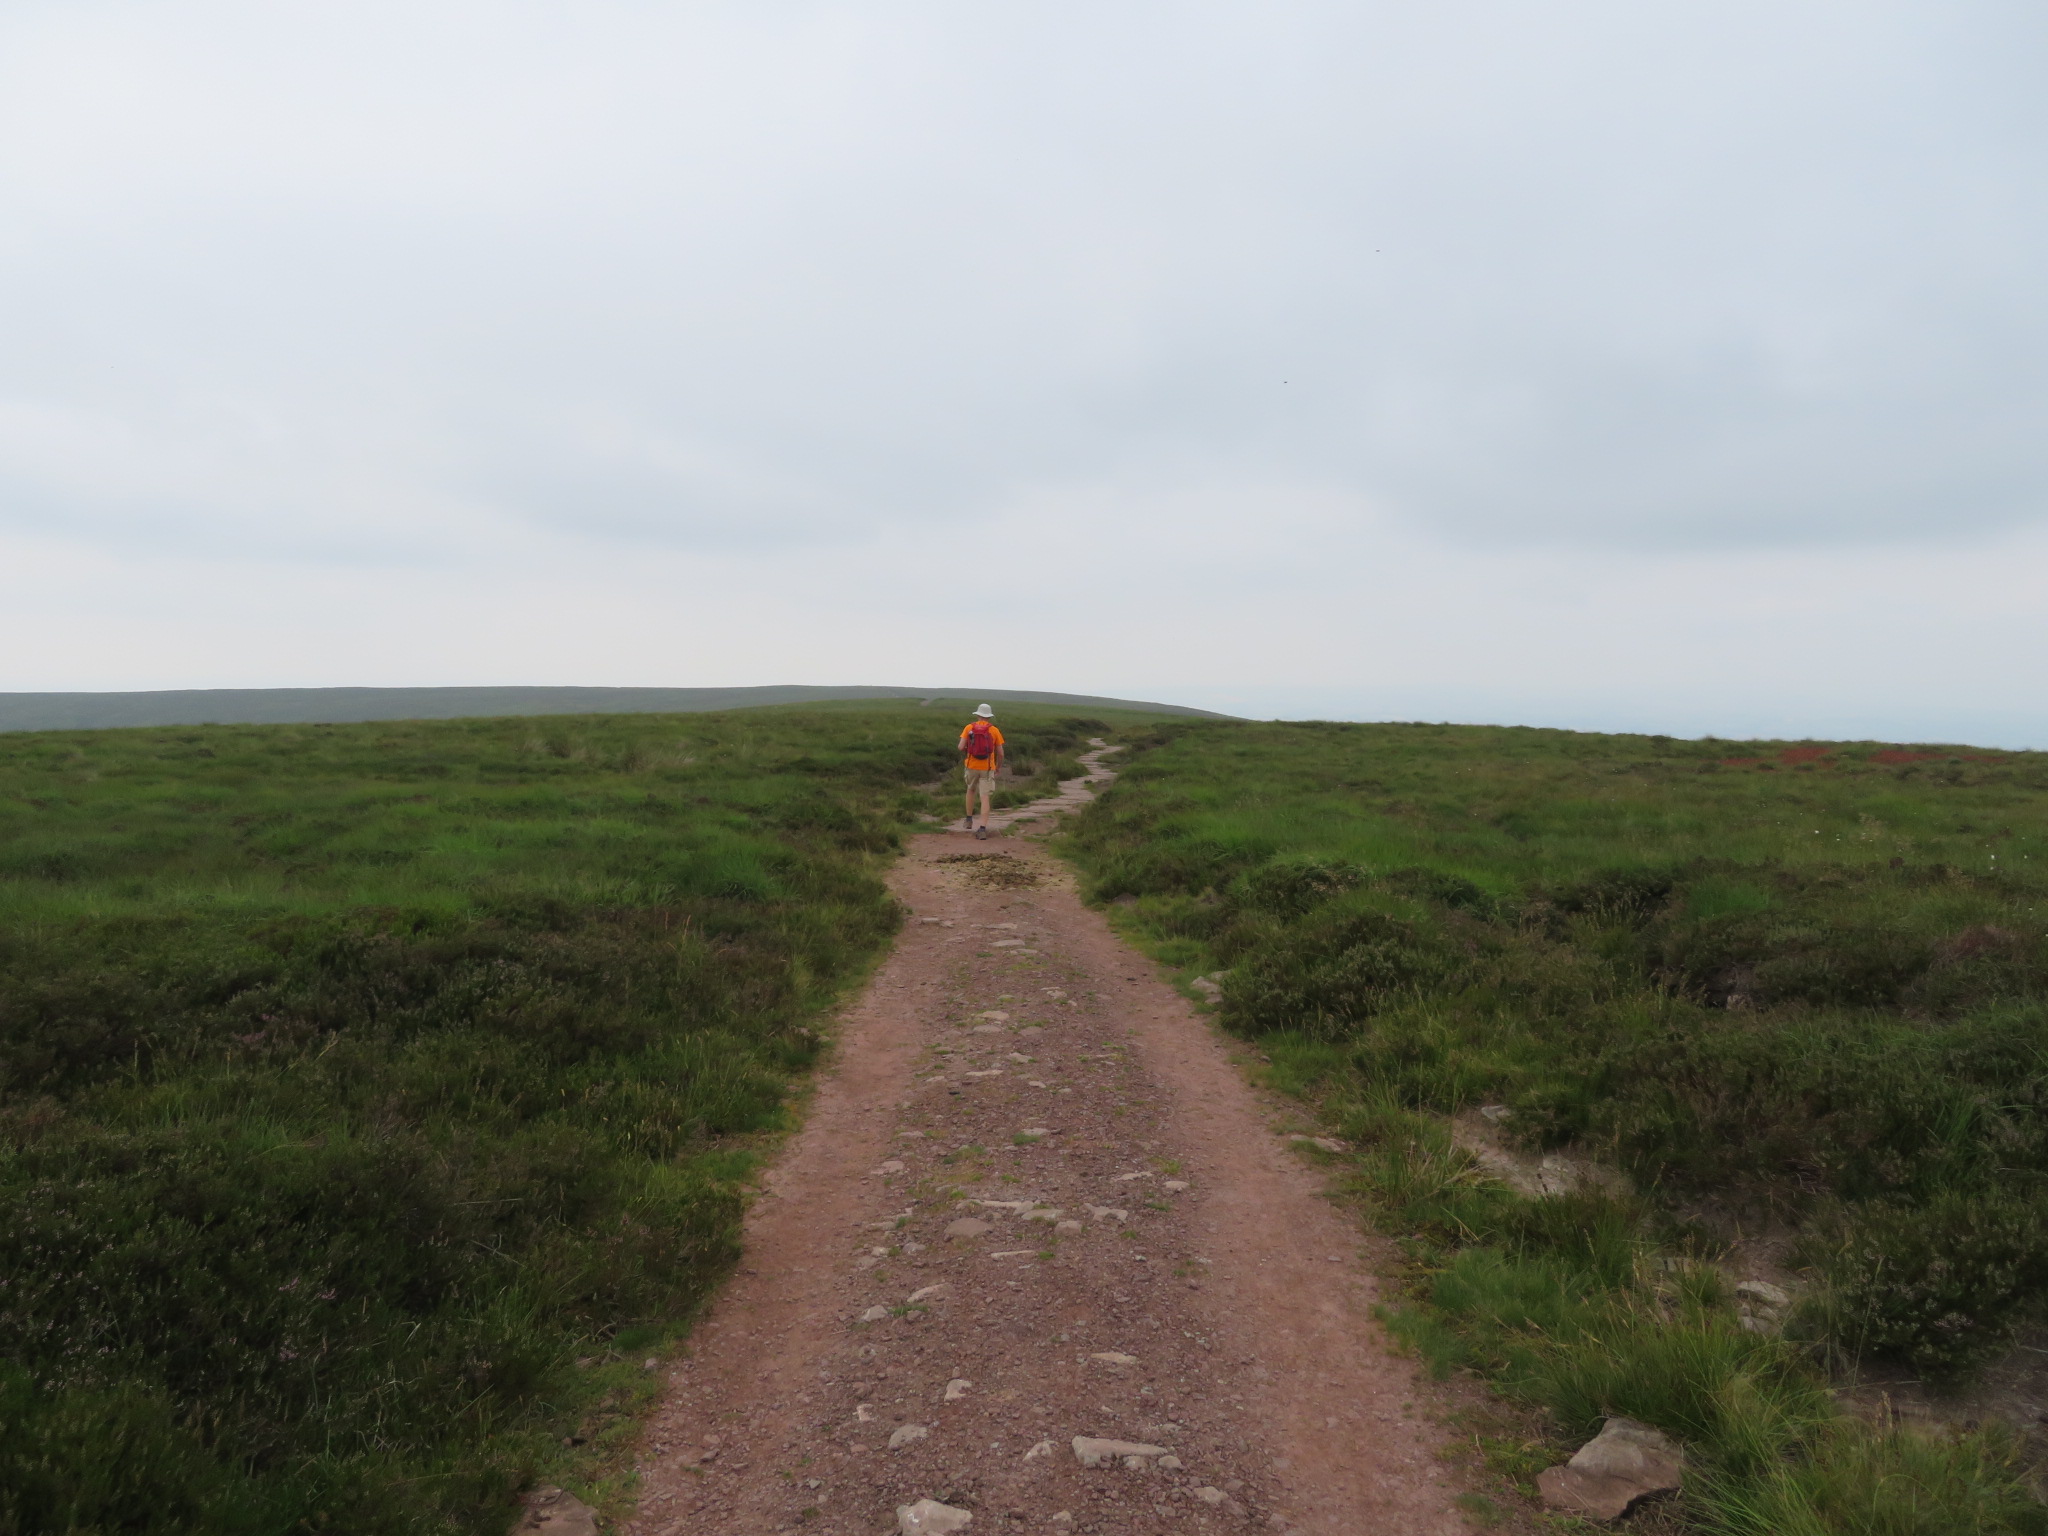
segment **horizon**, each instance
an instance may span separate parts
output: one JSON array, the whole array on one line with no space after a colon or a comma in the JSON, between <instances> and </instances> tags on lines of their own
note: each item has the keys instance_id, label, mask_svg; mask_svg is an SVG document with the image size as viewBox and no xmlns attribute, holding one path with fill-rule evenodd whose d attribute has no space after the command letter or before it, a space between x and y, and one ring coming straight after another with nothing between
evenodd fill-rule
<instances>
[{"instance_id":1,"label":"horizon","mask_svg":"<svg viewBox=\"0 0 2048 1536\"><path fill-rule=\"evenodd\" d=\"M694 687L512 684L393 686L340 684L300 688L0 691L0 733L246 724L348 723L531 716L710 712L741 708L798 707L814 703L879 703L917 698L921 703L967 706L981 698L1004 706L1029 705L1193 714L1247 722L1325 722L1541 730L1594 735L1629 735L1697 742L1830 742L1843 744L1966 747L2013 752L2040 750L2038 743L1962 735L1915 735L1877 730L1699 731L1667 728L1653 719L1570 722L1537 719L1436 717L1425 713L1342 714L1309 710L1268 714L1246 713L1175 699L1141 700L1049 690L917 688L888 685L818 685L786 684ZM467 708L419 714L389 712L312 714L302 712L306 695L653 693L717 695L815 690L817 697L658 704L644 702L619 708ZM178 714L151 708L148 702L189 696L273 696L272 712L263 717L205 718L199 705ZM118 719L94 702L119 705L149 718ZM302 713L282 713L287 695ZM98 713L97 722L80 723L79 717Z\"/></svg>"}]
</instances>

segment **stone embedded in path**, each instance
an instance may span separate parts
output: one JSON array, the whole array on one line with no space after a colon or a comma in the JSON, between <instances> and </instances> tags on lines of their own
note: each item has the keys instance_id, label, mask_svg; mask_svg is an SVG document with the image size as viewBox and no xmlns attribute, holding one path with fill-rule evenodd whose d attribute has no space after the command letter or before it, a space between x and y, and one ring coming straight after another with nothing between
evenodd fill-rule
<instances>
[{"instance_id":1,"label":"stone embedded in path","mask_svg":"<svg viewBox=\"0 0 2048 1536\"><path fill-rule=\"evenodd\" d=\"M1660 1493L1677 1491L1681 1487L1684 1450L1659 1431L1631 1419L1609 1418L1596 1438L1582 1447L1565 1465L1544 1470L1536 1480L1545 1505L1561 1512L1604 1521L1620 1519L1639 1500Z\"/></svg>"},{"instance_id":2,"label":"stone embedded in path","mask_svg":"<svg viewBox=\"0 0 2048 1536\"><path fill-rule=\"evenodd\" d=\"M1184 1192L1192 1186L1185 1180L1174 1179L1165 1181L1162 1187L1166 1192L1173 1193Z\"/></svg>"},{"instance_id":3,"label":"stone embedded in path","mask_svg":"<svg viewBox=\"0 0 2048 1536\"><path fill-rule=\"evenodd\" d=\"M892 1159L883 1162L874 1170L879 1174L890 1174L904 1172L905 1164L899 1160Z\"/></svg>"},{"instance_id":4,"label":"stone embedded in path","mask_svg":"<svg viewBox=\"0 0 2048 1536\"><path fill-rule=\"evenodd\" d=\"M1092 1468L1099 1467L1110 1461L1121 1460L1128 1466L1135 1462L1141 1465L1148 1459L1168 1454L1168 1448L1143 1443L1079 1436L1071 1440L1072 1452L1083 1467Z\"/></svg>"},{"instance_id":5,"label":"stone embedded in path","mask_svg":"<svg viewBox=\"0 0 2048 1536\"><path fill-rule=\"evenodd\" d=\"M944 1392L943 1401L948 1402L954 1402L965 1396L973 1384L970 1380L963 1378L955 1378L948 1381Z\"/></svg>"},{"instance_id":6,"label":"stone embedded in path","mask_svg":"<svg viewBox=\"0 0 2048 1536\"><path fill-rule=\"evenodd\" d=\"M891 1434L888 1443L889 1450L896 1450L906 1445L927 1438L930 1430L923 1425L907 1424L900 1427Z\"/></svg>"},{"instance_id":7,"label":"stone embedded in path","mask_svg":"<svg viewBox=\"0 0 2048 1536\"><path fill-rule=\"evenodd\" d=\"M536 1488L525 1497L526 1512L512 1530L512 1536L597 1536L596 1511L559 1487Z\"/></svg>"},{"instance_id":8,"label":"stone embedded in path","mask_svg":"<svg viewBox=\"0 0 2048 1536\"><path fill-rule=\"evenodd\" d=\"M859 1321L863 1323L871 1323L886 1320L890 1315L888 1307L878 1305L869 1308L861 1314Z\"/></svg>"},{"instance_id":9,"label":"stone embedded in path","mask_svg":"<svg viewBox=\"0 0 2048 1536\"><path fill-rule=\"evenodd\" d=\"M993 1230L992 1224L973 1217L961 1217L948 1224L944 1234L950 1239L965 1239L979 1237Z\"/></svg>"},{"instance_id":10,"label":"stone embedded in path","mask_svg":"<svg viewBox=\"0 0 2048 1536\"><path fill-rule=\"evenodd\" d=\"M1037 1442L1025 1453L1023 1460L1027 1462L1051 1456L1055 1453L1054 1443L1050 1439Z\"/></svg>"},{"instance_id":11,"label":"stone embedded in path","mask_svg":"<svg viewBox=\"0 0 2048 1536\"><path fill-rule=\"evenodd\" d=\"M920 1288L908 1296L908 1304L915 1304L930 1299L943 1298L949 1294L952 1288L950 1282L940 1282Z\"/></svg>"},{"instance_id":12,"label":"stone embedded in path","mask_svg":"<svg viewBox=\"0 0 2048 1536\"><path fill-rule=\"evenodd\" d=\"M1094 1353L1089 1357L1093 1360L1117 1366L1134 1365L1138 1363L1138 1357L1121 1352L1110 1351Z\"/></svg>"},{"instance_id":13,"label":"stone embedded in path","mask_svg":"<svg viewBox=\"0 0 2048 1536\"><path fill-rule=\"evenodd\" d=\"M1194 1490L1194 1496L1205 1503L1212 1505L1219 1505L1225 1502L1226 1496L1222 1491L1211 1486L1203 1486Z\"/></svg>"},{"instance_id":14,"label":"stone embedded in path","mask_svg":"<svg viewBox=\"0 0 2048 1536\"><path fill-rule=\"evenodd\" d=\"M974 1518L969 1511L940 1503L927 1498L910 1505L898 1506L899 1536L945 1536L966 1530Z\"/></svg>"},{"instance_id":15,"label":"stone embedded in path","mask_svg":"<svg viewBox=\"0 0 2048 1536\"><path fill-rule=\"evenodd\" d=\"M1104 1219L1112 1219L1119 1222L1128 1220L1128 1212L1125 1210L1102 1206L1089 1205L1087 1208L1092 1218L1099 1220Z\"/></svg>"},{"instance_id":16,"label":"stone embedded in path","mask_svg":"<svg viewBox=\"0 0 2048 1536\"><path fill-rule=\"evenodd\" d=\"M1295 1134L1288 1137L1289 1142L1298 1145L1312 1145L1328 1153L1339 1154L1349 1151L1349 1144L1335 1138L1310 1136L1305 1134Z\"/></svg>"}]
</instances>

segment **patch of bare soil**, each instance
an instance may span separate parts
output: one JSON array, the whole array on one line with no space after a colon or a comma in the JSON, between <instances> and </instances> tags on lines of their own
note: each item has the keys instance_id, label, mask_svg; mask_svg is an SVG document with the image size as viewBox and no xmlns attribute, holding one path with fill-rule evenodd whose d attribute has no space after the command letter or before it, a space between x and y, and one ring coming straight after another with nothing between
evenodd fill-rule
<instances>
[{"instance_id":1,"label":"patch of bare soil","mask_svg":"<svg viewBox=\"0 0 2048 1536\"><path fill-rule=\"evenodd\" d=\"M961 859L963 834L918 837L892 879L912 916L897 948L843 1022L836 1062L748 1218L745 1265L710 1311L649 1429L634 1536L797 1531L868 1536L897 1531L897 1508L930 1498L973 1514L973 1532L1150 1533L1261 1530L1418 1536L1467 1530L1415 1373L1372 1319L1374 1252L1323 1194L1317 1174L1267 1126L1264 1108L1195 1010L1078 901L1065 867L1021 838L998 839L1003 860ZM1030 882L982 875L1015 864Z\"/></svg>"}]
</instances>

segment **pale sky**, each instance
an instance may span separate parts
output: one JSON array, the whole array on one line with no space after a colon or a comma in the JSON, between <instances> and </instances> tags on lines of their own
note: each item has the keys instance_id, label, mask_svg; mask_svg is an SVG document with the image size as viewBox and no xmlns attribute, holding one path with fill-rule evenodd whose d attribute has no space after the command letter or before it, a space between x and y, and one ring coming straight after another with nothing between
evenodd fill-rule
<instances>
[{"instance_id":1,"label":"pale sky","mask_svg":"<svg viewBox=\"0 0 2048 1536\"><path fill-rule=\"evenodd\" d=\"M361 0L344 4L13 0L0 10L0 690L317 685L858 683L1044 689L1166 699L1246 713L1498 721L1732 735L1872 735L2048 747L2048 13L2037 2L1145 0L1036 4Z\"/></svg>"}]
</instances>

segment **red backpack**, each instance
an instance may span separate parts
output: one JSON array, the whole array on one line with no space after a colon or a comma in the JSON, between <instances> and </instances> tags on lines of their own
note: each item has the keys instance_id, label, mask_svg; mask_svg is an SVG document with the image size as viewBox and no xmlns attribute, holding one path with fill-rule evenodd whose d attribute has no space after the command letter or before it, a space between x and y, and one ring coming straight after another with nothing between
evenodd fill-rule
<instances>
[{"instance_id":1,"label":"red backpack","mask_svg":"<svg viewBox=\"0 0 2048 1536\"><path fill-rule=\"evenodd\" d=\"M970 724L967 734L967 754L971 759L986 760L992 758L994 749L992 727L985 720L977 720Z\"/></svg>"}]
</instances>

